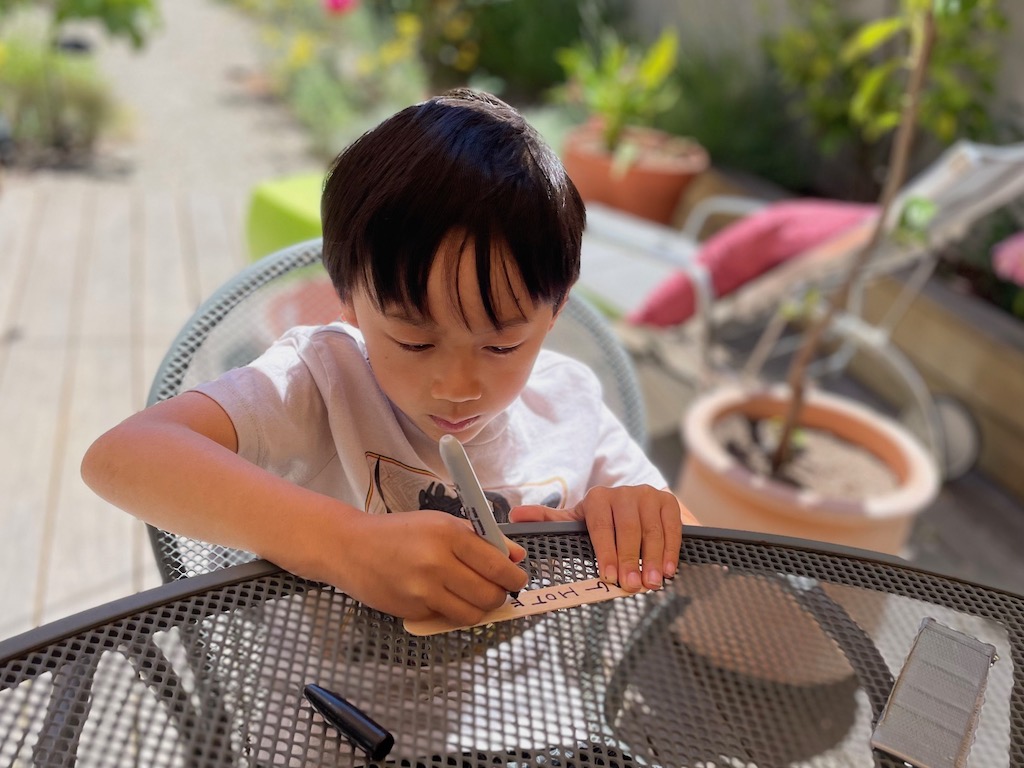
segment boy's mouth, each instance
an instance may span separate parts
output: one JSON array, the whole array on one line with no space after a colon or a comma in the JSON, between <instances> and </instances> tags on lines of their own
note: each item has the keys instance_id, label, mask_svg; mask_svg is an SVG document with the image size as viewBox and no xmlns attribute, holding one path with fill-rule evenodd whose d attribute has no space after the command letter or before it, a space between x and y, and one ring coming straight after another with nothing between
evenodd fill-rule
<instances>
[{"instance_id":1,"label":"boy's mouth","mask_svg":"<svg viewBox=\"0 0 1024 768\"><path fill-rule=\"evenodd\" d=\"M478 421L480 417L476 416L466 419L458 421L451 421L432 414L430 417L437 427L443 431L451 433L455 433L463 431L470 427Z\"/></svg>"}]
</instances>

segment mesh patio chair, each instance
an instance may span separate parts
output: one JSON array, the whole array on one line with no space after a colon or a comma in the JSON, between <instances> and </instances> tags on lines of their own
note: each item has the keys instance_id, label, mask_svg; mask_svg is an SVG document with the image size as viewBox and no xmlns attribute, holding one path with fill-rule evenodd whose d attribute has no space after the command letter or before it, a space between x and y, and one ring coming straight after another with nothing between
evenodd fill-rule
<instances>
[{"instance_id":1,"label":"mesh patio chair","mask_svg":"<svg viewBox=\"0 0 1024 768\"><path fill-rule=\"evenodd\" d=\"M321 262L321 239L314 239L273 253L246 268L207 299L191 317L171 345L154 378L146 405L155 404L256 358L291 326L328 323L339 316L340 304ZM640 389L631 362L605 319L576 293L571 293L565 308L544 345L588 364L601 381L605 400L639 445L646 446L646 419ZM168 582L255 559L250 553L194 540L149 526L150 538L163 580Z\"/></svg>"}]
</instances>

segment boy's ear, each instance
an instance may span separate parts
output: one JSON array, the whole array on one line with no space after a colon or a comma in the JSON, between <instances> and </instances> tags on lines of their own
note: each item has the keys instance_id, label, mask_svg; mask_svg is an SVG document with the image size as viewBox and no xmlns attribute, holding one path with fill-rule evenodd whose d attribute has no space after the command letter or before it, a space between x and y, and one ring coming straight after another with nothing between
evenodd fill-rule
<instances>
[{"instance_id":1,"label":"boy's ear","mask_svg":"<svg viewBox=\"0 0 1024 768\"><path fill-rule=\"evenodd\" d=\"M552 330L554 325L565 306L567 302L567 296L561 303L554 308L553 316L548 328L548 332Z\"/></svg>"},{"instance_id":2,"label":"boy's ear","mask_svg":"<svg viewBox=\"0 0 1024 768\"><path fill-rule=\"evenodd\" d=\"M357 328L359 327L357 315L350 295L349 299L341 299L341 319L348 324Z\"/></svg>"}]
</instances>

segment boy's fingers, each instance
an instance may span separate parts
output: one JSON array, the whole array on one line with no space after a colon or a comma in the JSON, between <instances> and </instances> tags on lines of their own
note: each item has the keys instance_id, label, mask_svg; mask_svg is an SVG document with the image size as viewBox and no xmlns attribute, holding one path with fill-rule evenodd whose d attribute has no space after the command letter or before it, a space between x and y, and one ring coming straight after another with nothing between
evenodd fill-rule
<instances>
[{"instance_id":1,"label":"boy's fingers","mask_svg":"<svg viewBox=\"0 0 1024 768\"><path fill-rule=\"evenodd\" d=\"M506 536L504 537L506 545L509 550L509 558L513 563L518 563L525 559L526 555L526 549L519 544Z\"/></svg>"},{"instance_id":2,"label":"boy's fingers","mask_svg":"<svg viewBox=\"0 0 1024 768\"><path fill-rule=\"evenodd\" d=\"M480 547L475 544L460 548L457 552L457 557L470 570L465 579L458 580L451 588L461 594L466 594L476 580L487 585L496 585L506 592L510 592L522 589L527 581L527 575L521 568L517 567L511 557L512 549L508 558L504 556L493 546L479 538ZM512 542L513 547L522 550L520 546Z\"/></svg>"},{"instance_id":3,"label":"boy's fingers","mask_svg":"<svg viewBox=\"0 0 1024 768\"><path fill-rule=\"evenodd\" d=\"M662 586L666 545L663 513L664 505L660 493L653 498L644 498L640 512L641 546L641 555L643 563L642 580L644 586L650 589L657 589Z\"/></svg>"},{"instance_id":4,"label":"boy's fingers","mask_svg":"<svg viewBox=\"0 0 1024 768\"><path fill-rule=\"evenodd\" d=\"M662 508L662 517L665 534L665 541L663 575L670 578L674 576L678 567L679 555L682 544L682 525L679 514L683 507L675 496L671 495L666 501Z\"/></svg>"},{"instance_id":5,"label":"boy's fingers","mask_svg":"<svg viewBox=\"0 0 1024 768\"><path fill-rule=\"evenodd\" d=\"M585 516L589 535L598 565L601 578L610 583L618 584L620 579L616 547L616 530L611 508L606 505L598 505L590 514ZM583 502L577 508L583 516Z\"/></svg>"},{"instance_id":6,"label":"boy's fingers","mask_svg":"<svg viewBox=\"0 0 1024 768\"><path fill-rule=\"evenodd\" d=\"M465 626L473 625L479 622L487 610L491 610L501 603L489 607L477 605L471 600L449 588L441 587L434 596L431 606L432 610L450 620Z\"/></svg>"},{"instance_id":7,"label":"boy's fingers","mask_svg":"<svg viewBox=\"0 0 1024 768\"><path fill-rule=\"evenodd\" d=\"M642 540L642 525L640 511L632 502L628 507L613 509L615 524L614 534L618 560L619 584L625 591L632 592L640 590L643 585L640 572L640 556Z\"/></svg>"},{"instance_id":8,"label":"boy's fingers","mask_svg":"<svg viewBox=\"0 0 1024 768\"><path fill-rule=\"evenodd\" d=\"M552 508L542 505L524 505L513 508L509 514L509 521L514 523L531 522L566 521L582 519L575 509L569 510Z\"/></svg>"}]
</instances>

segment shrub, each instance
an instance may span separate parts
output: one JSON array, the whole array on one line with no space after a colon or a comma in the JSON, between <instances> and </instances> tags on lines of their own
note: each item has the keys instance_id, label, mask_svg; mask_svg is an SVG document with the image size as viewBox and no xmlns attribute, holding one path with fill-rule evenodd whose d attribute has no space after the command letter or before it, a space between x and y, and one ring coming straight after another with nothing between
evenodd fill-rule
<instances>
[{"instance_id":1,"label":"shrub","mask_svg":"<svg viewBox=\"0 0 1024 768\"><path fill-rule=\"evenodd\" d=\"M871 198L878 195L878 168L884 165L892 132L899 121L907 63L916 33L907 20L922 5L922 0L899 0L891 16L867 21L849 15L847 4L823 0L789 0L796 21L765 42L767 52L787 96L790 113L799 120L825 157L844 151L858 167L858 197ZM934 4L958 8L963 21L945 13L937 19L937 43L929 65L928 83L920 98L919 131L944 146L959 136L979 140L991 138L993 127L989 108L999 61L994 38L1008 26L998 0L958 0ZM921 157L922 164L932 158Z\"/></svg>"},{"instance_id":2,"label":"shrub","mask_svg":"<svg viewBox=\"0 0 1024 768\"><path fill-rule=\"evenodd\" d=\"M563 81L563 72L556 59L556 51L579 43L586 14L611 27L618 26L625 16L624 0L589 0L582 2L569 0L369 0L371 5L382 18L402 14L411 14L421 21L421 33L418 42L419 56L426 71L430 89L435 92L451 86L478 83L508 100L528 104L541 104L549 88Z\"/></svg>"},{"instance_id":3,"label":"shrub","mask_svg":"<svg viewBox=\"0 0 1024 768\"><path fill-rule=\"evenodd\" d=\"M11 134L18 159L29 162L73 162L91 153L101 132L109 123L115 113L115 102L109 88L90 58L56 50L45 35L31 32L22 26L0 38L0 110Z\"/></svg>"},{"instance_id":4,"label":"shrub","mask_svg":"<svg viewBox=\"0 0 1024 768\"><path fill-rule=\"evenodd\" d=\"M34 9L49 15L52 35L55 40L65 22L74 21L98 21L110 36L117 38L126 38L137 48L143 46L148 34L157 22L158 16L155 0L0 0L0 20L10 16L20 9Z\"/></svg>"},{"instance_id":5,"label":"shrub","mask_svg":"<svg viewBox=\"0 0 1024 768\"><path fill-rule=\"evenodd\" d=\"M421 99L425 92L425 79L418 57L419 21L409 15L380 16L365 2L333 0L226 0L261 22L266 66L274 90L309 131L313 152L328 160L352 140L398 108Z\"/></svg>"},{"instance_id":6,"label":"shrub","mask_svg":"<svg viewBox=\"0 0 1024 768\"><path fill-rule=\"evenodd\" d=\"M799 191L809 188L810 180L798 143L794 138L793 121L781 107L785 98L773 80L732 54L682 50L671 80L680 96L665 113L654 119L655 126L670 133L693 137L704 146L717 165L756 175L790 190Z\"/></svg>"}]
</instances>

